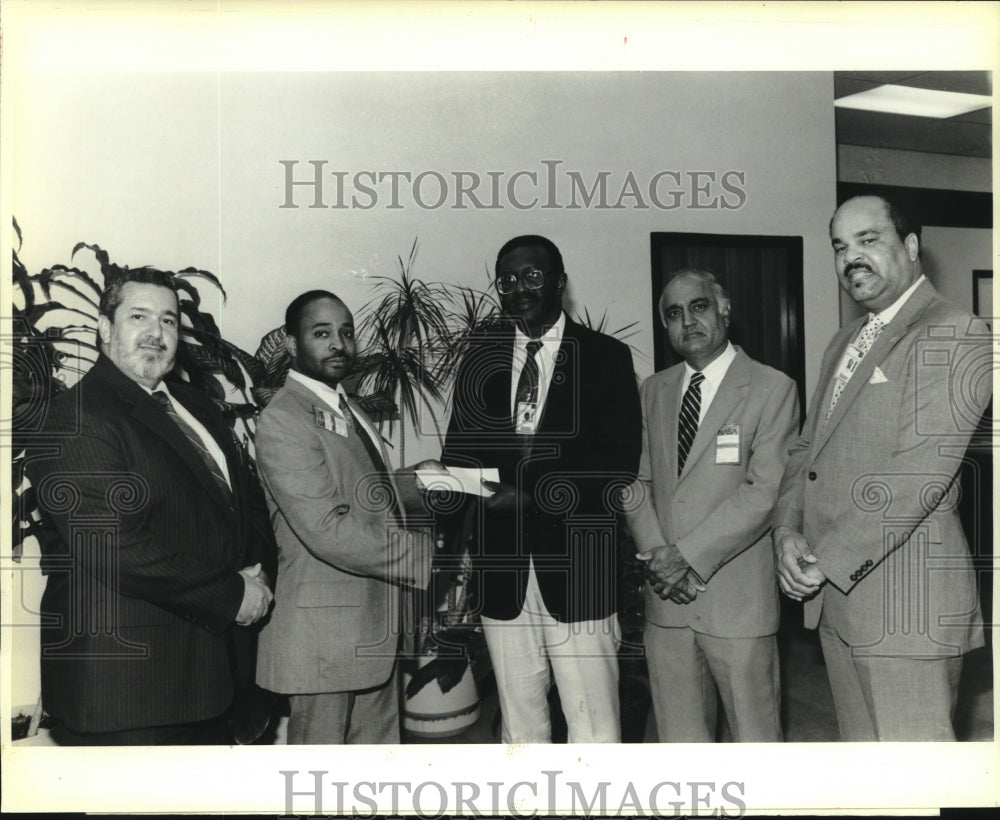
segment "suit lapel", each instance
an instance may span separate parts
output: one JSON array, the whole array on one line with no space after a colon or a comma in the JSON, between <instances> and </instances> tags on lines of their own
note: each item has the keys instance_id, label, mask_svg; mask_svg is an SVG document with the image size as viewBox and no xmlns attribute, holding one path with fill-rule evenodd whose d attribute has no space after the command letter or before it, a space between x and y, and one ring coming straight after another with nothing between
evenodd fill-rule
<instances>
[{"instance_id":1,"label":"suit lapel","mask_svg":"<svg viewBox=\"0 0 1000 820\"><path fill-rule=\"evenodd\" d=\"M737 348L737 355L728 369L697 431L679 480L683 480L690 472L694 464L703 456L722 425L742 399L750 382L746 356Z\"/></svg>"},{"instance_id":2,"label":"suit lapel","mask_svg":"<svg viewBox=\"0 0 1000 820\"><path fill-rule=\"evenodd\" d=\"M678 420L682 399L681 388L684 372L684 366L683 362L673 368L659 388L658 398L663 419L664 433L662 440L663 446L663 453L668 475L671 481L676 480L677 472L677 446ZM657 423L656 415L652 414L647 418L647 423Z\"/></svg>"},{"instance_id":3,"label":"suit lapel","mask_svg":"<svg viewBox=\"0 0 1000 820\"><path fill-rule=\"evenodd\" d=\"M102 355L94 365L95 375L117 394L120 401L131 409L131 415L154 435L169 446L187 466L194 476L223 509L228 508L230 503L224 497L198 453L182 431L169 418L163 410L149 394L120 371L114 363ZM213 436L218 437L213 424L204 420L205 412L196 413L190 408L191 401L183 403L206 427ZM225 443L219 443L229 462L229 453Z\"/></svg>"},{"instance_id":4,"label":"suit lapel","mask_svg":"<svg viewBox=\"0 0 1000 820\"><path fill-rule=\"evenodd\" d=\"M537 428L537 434L543 434L552 432L563 433L571 429L573 408L578 405L574 399L575 393L580 389L576 379L570 378L573 374L580 373L580 352L583 341L576 332L574 324L567 317L560 345L555 357L554 366Z\"/></svg>"},{"instance_id":5,"label":"suit lapel","mask_svg":"<svg viewBox=\"0 0 1000 820\"><path fill-rule=\"evenodd\" d=\"M863 358L845 387L829 420L824 427L822 419L829 404L833 380L847 344L854 340L866 319L860 319L854 324L832 365L833 369L828 376L824 394L824 403L818 408L821 415L817 420L820 430L814 453L814 458L823 448L861 391L866 387L876 368L882 363L898 342L904 338L910 326L935 295L933 288L925 281L910 297L897 314L884 328L869 351Z\"/></svg>"}]
</instances>

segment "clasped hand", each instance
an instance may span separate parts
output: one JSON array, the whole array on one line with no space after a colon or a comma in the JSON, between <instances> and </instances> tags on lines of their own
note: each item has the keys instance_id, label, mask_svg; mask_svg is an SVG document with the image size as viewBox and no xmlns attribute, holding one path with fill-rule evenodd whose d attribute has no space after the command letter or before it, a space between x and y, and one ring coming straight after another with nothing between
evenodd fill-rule
<instances>
[{"instance_id":1,"label":"clasped hand","mask_svg":"<svg viewBox=\"0 0 1000 820\"><path fill-rule=\"evenodd\" d=\"M273 595L267 583L267 576L262 572L261 563L241 569L239 574L244 580L244 592L241 606L236 618L237 625L246 626L254 623L266 615L273 600Z\"/></svg>"},{"instance_id":2,"label":"clasped hand","mask_svg":"<svg viewBox=\"0 0 1000 820\"><path fill-rule=\"evenodd\" d=\"M637 558L646 562L645 572L656 593L664 600L668 599L679 604L691 603L697 596L698 592L704 592L706 588L674 543L650 549L638 554Z\"/></svg>"},{"instance_id":3,"label":"clasped hand","mask_svg":"<svg viewBox=\"0 0 1000 820\"><path fill-rule=\"evenodd\" d=\"M812 553L808 543L802 534L784 526L780 526L773 529L772 536L776 569L779 585L783 593L793 600L802 601L815 595L826 580L826 576L817 565L818 560Z\"/></svg>"}]
</instances>

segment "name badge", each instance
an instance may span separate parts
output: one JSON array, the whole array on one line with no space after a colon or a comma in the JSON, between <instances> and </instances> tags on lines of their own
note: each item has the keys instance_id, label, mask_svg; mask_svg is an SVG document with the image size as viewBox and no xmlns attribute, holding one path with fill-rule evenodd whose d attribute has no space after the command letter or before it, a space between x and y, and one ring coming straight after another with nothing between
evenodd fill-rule
<instances>
[{"instance_id":1,"label":"name badge","mask_svg":"<svg viewBox=\"0 0 1000 820\"><path fill-rule=\"evenodd\" d=\"M314 416L314 421L316 425L328 431L334 432L343 437L348 437L348 427L345 419L329 410L315 405L312 408Z\"/></svg>"},{"instance_id":2,"label":"name badge","mask_svg":"<svg viewBox=\"0 0 1000 820\"><path fill-rule=\"evenodd\" d=\"M739 465L741 461L741 425L737 424L723 425L716 436L716 446L715 463L719 465Z\"/></svg>"},{"instance_id":3,"label":"name badge","mask_svg":"<svg viewBox=\"0 0 1000 820\"><path fill-rule=\"evenodd\" d=\"M536 431L538 406L536 402L519 401L516 406L515 423L516 433L524 435L533 435Z\"/></svg>"}]
</instances>

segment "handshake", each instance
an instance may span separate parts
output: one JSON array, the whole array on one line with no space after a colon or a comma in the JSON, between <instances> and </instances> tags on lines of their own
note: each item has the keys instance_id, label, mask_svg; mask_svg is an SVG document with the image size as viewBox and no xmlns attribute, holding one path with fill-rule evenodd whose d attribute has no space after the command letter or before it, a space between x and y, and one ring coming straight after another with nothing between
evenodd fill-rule
<instances>
[{"instance_id":1,"label":"handshake","mask_svg":"<svg viewBox=\"0 0 1000 820\"><path fill-rule=\"evenodd\" d=\"M242 626L246 626L254 623L264 617L267 613L273 600L273 594L269 588L267 575L262 571L260 563L246 567L239 572L244 582L244 593L240 609L236 617L236 623Z\"/></svg>"}]
</instances>

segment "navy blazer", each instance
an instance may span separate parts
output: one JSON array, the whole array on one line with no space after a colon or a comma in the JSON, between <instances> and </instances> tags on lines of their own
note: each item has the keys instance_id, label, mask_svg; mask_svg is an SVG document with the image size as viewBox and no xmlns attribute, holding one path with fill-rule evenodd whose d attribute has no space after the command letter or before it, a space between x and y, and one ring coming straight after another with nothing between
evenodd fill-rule
<instances>
[{"instance_id":1,"label":"navy blazer","mask_svg":"<svg viewBox=\"0 0 1000 820\"><path fill-rule=\"evenodd\" d=\"M185 384L170 383L171 394L207 428L225 453L233 492L228 500L189 441L153 398L102 355L76 386L53 399L40 441L30 451L27 471L50 529L40 537L43 570L48 576L42 603L42 693L45 710L79 732L104 732L209 719L226 711L233 697L233 673L226 633L238 612L245 588L238 570L261 561L273 580L277 556L262 491L249 468L247 456L209 397Z\"/></svg>"},{"instance_id":2,"label":"navy blazer","mask_svg":"<svg viewBox=\"0 0 1000 820\"><path fill-rule=\"evenodd\" d=\"M517 616L523 605L531 557L545 605L556 619L570 622L603 618L616 612L618 493L635 479L641 450L641 417L638 391L629 348L621 342L567 319L546 399L529 454L523 455L510 410L514 339L513 327L478 336L460 365L453 394L453 408L442 458L449 465L498 468L501 482L517 485L533 498L533 509L523 514L497 515L474 501L475 532L471 551L480 589L480 612L489 617L508 620Z\"/></svg>"}]
</instances>

